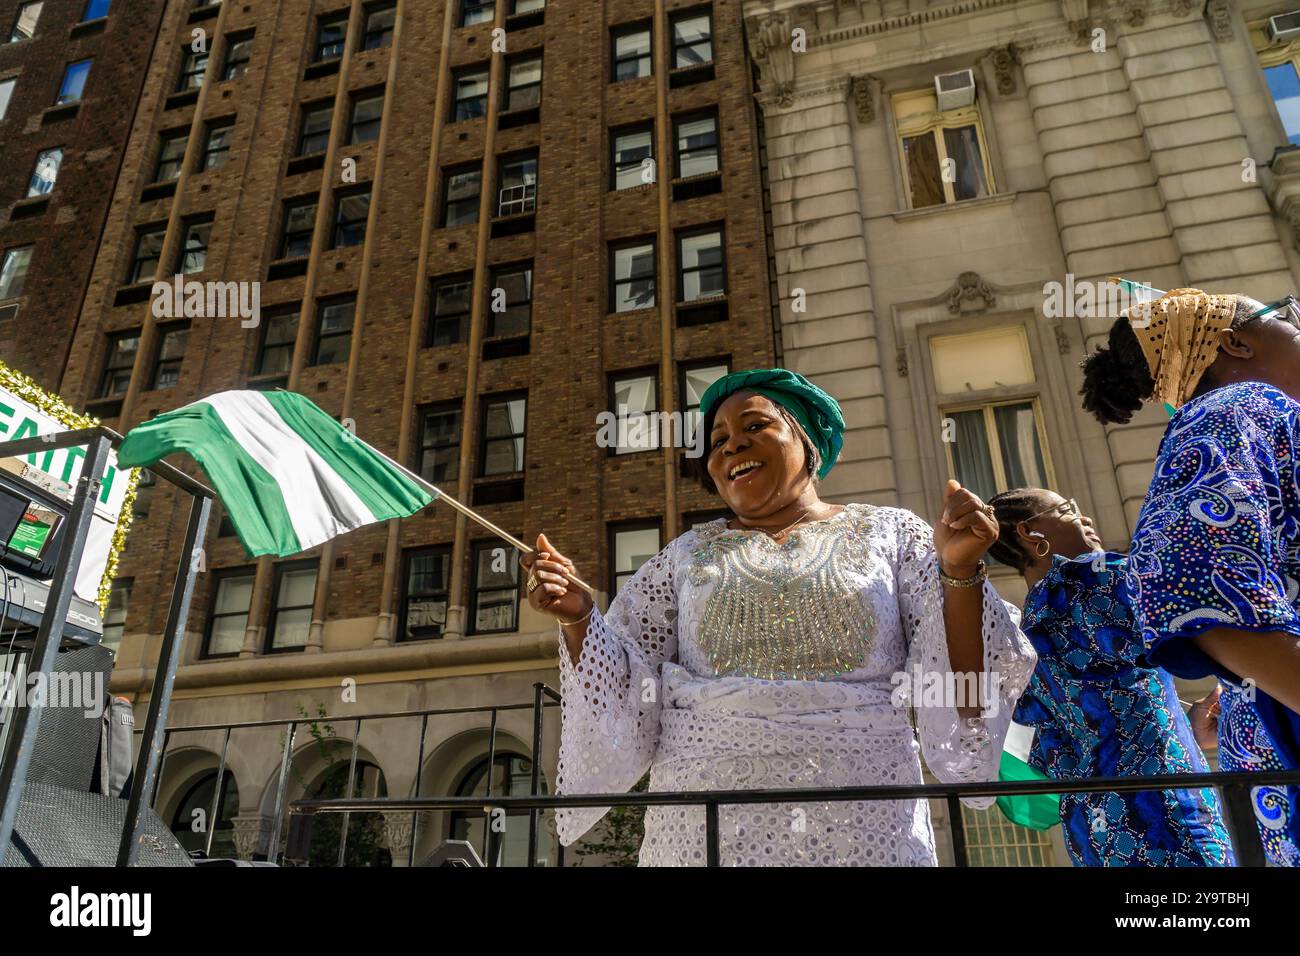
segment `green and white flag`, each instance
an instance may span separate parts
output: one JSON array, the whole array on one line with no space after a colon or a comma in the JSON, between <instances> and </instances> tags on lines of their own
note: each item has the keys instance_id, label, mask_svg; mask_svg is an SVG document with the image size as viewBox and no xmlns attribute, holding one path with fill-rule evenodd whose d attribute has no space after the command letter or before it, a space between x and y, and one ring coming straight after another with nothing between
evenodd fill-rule
<instances>
[{"instance_id":1,"label":"green and white flag","mask_svg":"<svg viewBox=\"0 0 1300 956\"><path fill-rule=\"evenodd\" d=\"M289 391L232 390L219 393L147 421L128 432L118 451L119 467L147 466L174 452L186 452L204 468L249 555L292 555L367 524L410 515L432 502L438 491L356 437L306 397Z\"/></svg>"},{"instance_id":2,"label":"green and white flag","mask_svg":"<svg viewBox=\"0 0 1300 956\"><path fill-rule=\"evenodd\" d=\"M1046 830L1060 823L1059 795L1051 794L1000 796L996 802L1003 815L1016 824L1038 830ZM1035 729L1012 722L1008 730L1000 763L999 780L1003 782L1021 782L1051 779L1046 775L1028 763Z\"/></svg>"}]
</instances>

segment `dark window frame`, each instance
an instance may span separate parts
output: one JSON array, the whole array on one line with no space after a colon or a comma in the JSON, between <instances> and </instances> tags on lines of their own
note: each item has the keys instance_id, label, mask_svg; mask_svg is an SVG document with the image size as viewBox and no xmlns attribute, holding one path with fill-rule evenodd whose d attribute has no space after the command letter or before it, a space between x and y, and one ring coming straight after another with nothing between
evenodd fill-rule
<instances>
[{"instance_id":1,"label":"dark window frame","mask_svg":"<svg viewBox=\"0 0 1300 956\"><path fill-rule=\"evenodd\" d=\"M614 415L616 430L623 418L620 414L616 399L617 387L619 381L649 378L653 384L654 392L653 405L661 404L659 375L657 366L642 366L612 371L607 374L607 395L608 409ZM609 457L622 458L639 453L662 450L661 436L657 432L653 436L653 444L644 448L628 448L624 450L616 443L604 451ZM647 414L658 411L657 407L652 407Z\"/></svg>"},{"instance_id":2,"label":"dark window frame","mask_svg":"<svg viewBox=\"0 0 1300 956\"><path fill-rule=\"evenodd\" d=\"M186 44L182 49L178 82L174 92L183 93L200 88L205 77L210 58L210 50L196 51Z\"/></svg>"},{"instance_id":3,"label":"dark window frame","mask_svg":"<svg viewBox=\"0 0 1300 956\"><path fill-rule=\"evenodd\" d=\"M263 316L257 349L254 360L254 375L287 374L291 364L302 314L301 304L289 303L266 310L267 314ZM267 342L275 320L287 315L294 315L294 321L292 326L293 334L286 342ZM266 357L269 349L285 349L289 350L284 371L266 369Z\"/></svg>"},{"instance_id":4,"label":"dark window frame","mask_svg":"<svg viewBox=\"0 0 1300 956\"><path fill-rule=\"evenodd\" d=\"M610 170L609 187L610 191L619 191L636 188L645 184L640 182L635 186L619 186L618 179L620 171L627 169L641 169L646 158L654 160L655 139L653 120L610 128L609 133L609 166ZM648 156L643 157L634 164L620 164L618 160L618 141L619 137L639 133L650 133L650 151ZM655 171L658 180L657 161Z\"/></svg>"},{"instance_id":5,"label":"dark window frame","mask_svg":"<svg viewBox=\"0 0 1300 956\"><path fill-rule=\"evenodd\" d=\"M527 390L511 390L513 391L481 395L479 403L475 475L480 478L502 480L507 480L521 476L526 472L527 458L528 394ZM491 407L500 404L505 404L522 399L524 403L524 416L523 431L518 433L513 432L508 436L494 436L490 439L487 434L488 415ZM497 442L520 440L522 444L519 454L520 467L517 471L487 474L486 470L487 460L487 448L489 441Z\"/></svg>"},{"instance_id":6,"label":"dark window frame","mask_svg":"<svg viewBox=\"0 0 1300 956\"><path fill-rule=\"evenodd\" d=\"M537 81L512 86L510 80L512 67L536 60L541 68L543 65L543 54L539 48L512 57L504 64L501 111L505 113L540 108L544 74L543 69L539 68ZM511 105L512 94L536 88L536 101L520 105Z\"/></svg>"},{"instance_id":7,"label":"dark window frame","mask_svg":"<svg viewBox=\"0 0 1300 956\"><path fill-rule=\"evenodd\" d=\"M460 0L460 10L457 19L457 26L461 28L476 26L492 22L495 16L495 0L480 0L471 4L470 0ZM485 19L479 19L472 23L468 22L471 12L482 11L487 10L490 15Z\"/></svg>"},{"instance_id":8,"label":"dark window frame","mask_svg":"<svg viewBox=\"0 0 1300 956\"><path fill-rule=\"evenodd\" d=\"M185 345L183 345L180 357L164 358L163 352L168 336L180 333L188 338L191 326L189 321L180 321L159 324L150 367L149 389L175 388L179 381L180 371L183 366ZM176 380L170 384L160 384L164 367L174 365Z\"/></svg>"},{"instance_id":9,"label":"dark window frame","mask_svg":"<svg viewBox=\"0 0 1300 956\"><path fill-rule=\"evenodd\" d=\"M155 281L162 265L161 255L166 233L166 223L160 223L139 227L136 231L136 239L132 252L130 267L128 271L128 283L132 284ZM155 263L153 274L143 279L140 274L140 264L148 259L141 258L140 253L142 242L148 236L160 236L158 255L151 260Z\"/></svg>"},{"instance_id":10,"label":"dark window frame","mask_svg":"<svg viewBox=\"0 0 1300 956\"><path fill-rule=\"evenodd\" d=\"M368 221L371 203L373 203L372 184L367 184L335 192L333 214L331 225L330 242L329 249L335 249L358 247L363 248L367 239ZM366 216L361 219L345 219L343 211L345 202L362 196L366 197ZM359 242L340 242L341 230L360 228L361 237Z\"/></svg>"},{"instance_id":11,"label":"dark window frame","mask_svg":"<svg viewBox=\"0 0 1300 956\"><path fill-rule=\"evenodd\" d=\"M285 200L282 206L282 217L279 237L277 261L298 258L309 255L319 211L318 195L309 194ZM311 226L305 230L289 231L293 211L306 208L312 208ZM290 255L290 244L296 240L300 241L305 237L307 248L305 252Z\"/></svg>"},{"instance_id":12,"label":"dark window frame","mask_svg":"<svg viewBox=\"0 0 1300 956\"><path fill-rule=\"evenodd\" d=\"M126 390L129 389L129 375L133 370L138 357L141 334L141 328L137 327L133 329L122 330L108 334L100 377L100 381L97 398L116 398L126 394ZM133 338L136 340L136 345L131 354L130 364L113 364L117 343ZM117 392L109 392L109 385L112 372L126 370L128 374L127 389Z\"/></svg>"},{"instance_id":13,"label":"dark window frame","mask_svg":"<svg viewBox=\"0 0 1300 956\"><path fill-rule=\"evenodd\" d=\"M346 146L378 141L382 127L383 108L386 92L384 86L365 90L356 91L351 94L348 121ZM375 101L379 101L379 114L373 118L360 121L356 120L358 108ZM357 132L362 126L367 130L373 126L375 135L363 139L358 137Z\"/></svg>"},{"instance_id":14,"label":"dark window frame","mask_svg":"<svg viewBox=\"0 0 1300 956\"><path fill-rule=\"evenodd\" d=\"M711 150L715 160L715 169L710 172L689 174L693 176L712 176L721 175L722 168L721 151L720 118L716 108L709 108L672 116L673 150L673 174L676 179L687 178L682 169L683 150L681 144L681 136L680 129L683 124L708 118L712 120L714 140ZM693 154L711 151L706 147L705 147L684 151Z\"/></svg>"},{"instance_id":15,"label":"dark window frame","mask_svg":"<svg viewBox=\"0 0 1300 956\"><path fill-rule=\"evenodd\" d=\"M321 345L323 340L347 337L350 352L351 342L356 326L356 305L357 297L354 292L320 299L317 304L313 334L312 359L311 366L339 364L339 362L322 363L320 359L321 355ZM323 332L325 311L330 307L350 302L352 306L351 320L346 331ZM348 360L346 355L340 360L344 365Z\"/></svg>"},{"instance_id":16,"label":"dark window frame","mask_svg":"<svg viewBox=\"0 0 1300 956\"><path fill-rule=\"evenodd\" d=\"M654 75L654 35L652 21L641 20L630 23L617 25L610 28L610 82L614 83L643 79ZM648 40L648 48L645 53L620 58L617 49L619 39L645 32ZM633 76L619 76L619 66L627 62L638 62L637 74ZM639 71L642 59L648 63L648 70L644 74Z\"/></svg>"},{"instance_id":17,"label":"dark window frame","mask_svg":"<svg viewBox=\"0 0 1300 956\"><path fill-rule=\"evenodd\" d=\"M240 566L216 569L212 572L211 584L200 655L201 660L215 660L237 658L241 651L218 654L211 652L211 642L217 617L240 617L239 612L227 612L218 614L216 608L222 582L226 580L249 577L254 578L256 574L256 566L252 565ZM252 611L250 593L250 607L242 613L247 623Z\"/></svg>"},{"instance_id":18,"label":"dark window frame","mask_svg":"<svg viewBox=\"0 0 1300 956\"><path fill-rule=\"evenodd\" d=\"M299 131L296 156L315 155L326 151L333 124L334 101L330 99L303 103L299 126ZM329 118L329 123L324 129L308 133L307 126L309 119L313 114L328 112ZM314 138L324 135L325 143L321 148L306 152L304 147L309 136Z\"/></svg>"},{"instance_id":19,"label":"dark window frame","mask_svg":"<svg viewBox=\"0 0 1300 956\"><path fill-rule=\"evenodd\" d=\"M524 216L535 213L540 181L540 150L533 148L496 156L496 197L494 218L501 218L511 216ZM523 183L508 187L504 184L507 168L529 163L533 164L534 183ZM522 205L522 209L509 212L504 210L505 201L502 196L506 188L522 189L521 198L509 200L512 205ZM528 188L531 184L532 194L528 194Z\"/></svg>"},{"instance_id":20,"label":"dark window frame","mask_svg":"<svg viewBox=\"0 0 1300 956\"><path fill-rule=\"evenodd\" d=\"M454 228L476 224L481 203L483 186L482 166L479 162L445 167L443 173L442 206L439 219L442 228ZM469 202L469 197L453 200L450 197L453 180L459 175L476 174L478 178L478 189L474 196L474 218L455 223L448 223L452 202L460 204Z\"/></svg>"},{"instance_id":21,"label":"dark window frame","mask_svg":"<svg viewBox=\"0 0 1300 956\"><path fill-rule=\"evenodd\" d=\"M620 532L655 530L658 534L658 547L656 554L664 548L664 527L662 518L648 518L609 522L606 526L607 565L606 570L610 601L614 599L618 590L620 577L625 582L635 575L639 569L629 572L619 572L616 567L617 561L616 539Z\"/></svg>"},{"instance_id":22,"label":"dark window frame","mask_svg":"<svg viewBox=\"0 0 1300 956\"><path fill-rule=\"evenodd\" d=\"M463 272L434 277L431 281L428 310L428 324L425 337L425 347L440 347L463 343L466 339L472 313L472 272ZM468 284L469 288L464 311L441 316L437 312L439 290L445 286ZM452 342L438 342L438 324L450 322L453 317L457 322L457 334Z\"/></svg>"},{"instance_id":23,"label":"dark window frame","mask_svg":"<svg viewBox=\"0 0 1300 956\"><path fill-rule=\"evenodd\" d=\"M470 591L468 605L468 618L466 631L467 635L477 635L510 633L518 630L520 621L520 567L516 549L496 538L483 538L471 542L471 562ZM509 560L514 576L512 625L508 627L487 629L478 627L479 599L483 592L507 591L504 587L481 586L479 579L479 556L482 552L494 550L499 547L516 553L515 557Z\"/></svg>"},{"instance_id":24,"label":"dark window frame","mask_svg":"<svg viewBox=\"0 0 1300 956\"><path fill-rule=\"evenodd\" d=\"M658 262L657 235L647 235L609 243L608 251L608 314L626 314L637 311L653 308L657 305L661 292L658 274ZM647 245L651 248L650 260L653 264L649 277L652 283L654 300L652 303L634 308L620 311L617 307L618 303L618 289L620 285L643 281L645 277L630 276L624 280L618 280L616 270L617 252Z\"/></svg>"},{"instance_id":25,"label":"dark window frame","mask_svg":"<svg viewBox=\"0 0 1300 956\"><path fill-rule=\"evenodd\" d=\"M441 597L445 610L451 606L450 589L451 564L454 549L451 544L435 544L406 549L402 555L402 584L400 608L394 639L395 643L439 639L443 637L445 632L441 626L437 626L437 633L426 635L407 635L409 609L412 599L437 601ZM413 596L411 588L411 573L414 560L426 556L445 557L447 579L443 581L443 587Z\"/></svg>"},{"instance_id":26,"label":"dark window frame","mask_svg":"<svg viewBox=\"0 0 1300 956\"><path fill-rule=\"evenodd\" d=\"M528 338L531 334L532 307L534 298L534 262L530 259L494 265L489 269L489 285L487 309L487 338ZM500 276L521 274L524 270L528 273L527 328L522 332L503 333L495 330L495 326L498 316L506 313L497 313L491 310L491 302L494 290L499 287ZM507 294L507 313L514 307L526 303L511 302Z\"/></svg>"},{"instance_id":27,"label":"dark window frame","mask_svg":"<svg viewBox=\"0 0 1300 956\"><path fill-rule=\"evenodd\" d=\"M219 169L225 166L228 161L231 148L230 138L233 133L236 122L236 116L213 118L205 123L203 149L198 159L199 163L197 172L202 172ZM224 146L214 150L212 145L214 136L223 132L227 133ZM211 160L215 156L225 156L219 163L213 164Z\"/></svg>"},{"instance_id":28,"label":"dark window frame","mask_svg":"<svg viewBox=\"0 0 1300 956\"><path fill-rule=\"evenodd\" d=\"M55 100L55 106L68 105L81 102L84 98L85 88L89 80L89 76L93 70L94 57L84 57L78 60L66 63ZM70 75L73 69L83 65L87 66L85 75L81 82L81 90L74 99L65 99L65 90L68 84Z\"/></svg>"},{"instance_id":29,"label":"dark window frame","mask_svg":"<svg viewBox=\"0 0 1300 956\"><path fill-rule=\"evenodd\" d=\"M190 127L184 127L160 132L159 137L159 145L154 167L154 174L150 185L155 184L174 182L179 178L184 166L184 159L190 133ZM166 159L166 153L168 145L179 142L181 146L180 155L172 159ZM164 162L174 164L176 173L163 180L160 175Z\"/></svg>"},{"instance_id":30,"label":"dark window frame","mask_svg":"<svg viewBox=\"0 0 1300 956\"><path fill-rule=\"evenodd\" d=\"M426 477L424 469L426 454L435 454L441 450L455 448L457 463L464 440L464 414L463 403L459 400L425 404L418 409L418 446L416 450L415 472L432 483L437 481L438 477ZM430 444L426 442L426 424L430 416L454 413L456 417L455 429L456 435L454 442L439 444ZM454 474L441 480L446 483L455 483L458 479L458 475Z\"/></svg>"},{"instance_id":31,"label":"dark window frame","mask_svg":"<svg viewBox=\"0 0 1300 956\"><path fill-rule=\"evenodd\" d=\"M174 274L189 275L199 274L205 271L207 267L207 260L211 247L211 234L215 219L213 213L195 215L182 220L182 231L181 244L177 251L177 260ZM184 268L187 256L192 255L189 240L192 231L197 227L208 226L206 241L202 244L203 264L201 268L188 271Z\"/></svg>"},{"instance_id":32,"label":"dark window frame","mask_svg":"<svg viewBox=\"0 0 1300 956\"><path fill-rule=\"evenodd\" d=\"M716 52L714 48L715 28L713 13L711 7L706 5L682 10L673 10L668 19L667 32L670 49L670 70L684 70L704 67L716 61ZM693 43L678 43L675 27L679 21L694 19L704 15L708 22L708 40L710 55L709 59L696 63L677 64L677 57L679 50L691 48Z\"/></svg>"},{"instance_id":33,"label":"dark window frame","mask_svg":"<svg viewBox=\"0 0 1300 956\"><path fill-rule=\"evenodd\" d=\"M279 615L283 611L310 609L314 606L314 596L312 604L280 607L279 600L284 577L291 572L313 568L316 572L313 594L319 585L319 559L311 558L300 560L279 562L275 564L264 642L263 654L301 652L306 645L289 645L281 647L274 647L275 633Z\"/></svg>"},{"instance_id":34,"label":"dark window frame","mask_svg":"<svg viewBox=\"0 0 1300 956\"><path fill-rule=\"evenodd\" d=\"M312 63L320 63L341 59L346 48L346 44L349 21L349 10L327 12L316 18L316 28L312 51ZM328 28L337 26L342 24L342 34L336 39L325 39L325 33ZM330 52L337 48L337 52Z\"/></svg>"},{"instance_id":35,"label":"dark window frame","mask_svg":"<svg viewBox=\"0 0 1300 956\"><path fill-rule=\"evenodd\" d=\"M724 224L720 222L676 231L674 235L675 251L675 268L677 285L675 291L676 297L675 302L679 304L691 304L717 298L725 297L729 290L726 245L726 233ZM721 270L723 288L721 292L689 299L685 299L685 277L688 272L697 273L714 268L697 266L687 269L684 264L683 241L693 237L714 234L718 235L721 260L717 267Z\"/></svg>"},{"instance_id":36,"label":"dark window frame","mask_svg":"<svg viewBox=\"0 0 1300 956\"><path fill-rule=\"evenodd\" d=\"M393 35L395 30L396 10L396 2L377 2L363 6L362 41L360 49L364 51L391 46ZM372 28L372 18L379 14L391 11L394 16L394 21L386 27L381 26L378 30ZM371 41L378 37L378 42Z\"/></svg>"},{"instance_id":37,"label":"dark window frame","mask_svg":"<svg viewBox=\"0 0 1300 956\"><path fill-rule=\"evenodd\" d=\"M226 36L224 58L221 75L222 81L234 80L247 73L251 59L252 46L255 36L255 30L245 30ZM239 59L233 58L241 44L248 44L242 51L243 57ZM238 72L232 73L232 69L242 67Z\"/></svg>"},{"instance_id":38,"label":"dark window frame","mask_svg":"<svg viewBox=\"0 0 1300 956\"><path fill-rule=\"evenodd\" d=\"M486 78L490 76L490 63L480 63L461 67L453 71L451 92L453 111L452 123L485 118L488 112L488 100L490 85L485 86L482 93L469 97L460 97L459 83L463 78L482 75ZM462 116L462 105L473 104L478 111L467 109Z\"/></svg>"}]
</instances>

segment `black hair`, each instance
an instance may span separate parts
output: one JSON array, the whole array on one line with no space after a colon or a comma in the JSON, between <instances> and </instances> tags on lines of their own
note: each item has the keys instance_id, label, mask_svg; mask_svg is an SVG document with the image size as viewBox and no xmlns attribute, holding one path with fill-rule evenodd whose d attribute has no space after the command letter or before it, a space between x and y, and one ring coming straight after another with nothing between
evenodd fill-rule
<instances>
[{"instance_id":1,"label":"black hair","mask_svg":"<svg viewBox=\"0 0 1300 956\"><path fill-rule=\"evenodd\" d=\"M1107 347L1100 347L1081 363L1084 381L1079 394L1083 397L1083 408L1103 424L1126 424L1153 393L1155 386L1145 356L1127 317L1122 316L1110 327ZM1257 301L1245 296L1239 296L1230 329L1240 329L1251 320L1251 316L1263 307Z\"/></svg>"},{"instance_id":2,"label":"black hair","mask_svg":"<svg viewBox=\"0 0 1300 956\"><path fill-rule=\"evenodd\" d=\"M998 540L987 550L990 556L1022 573L1026 570L1031 562L1031 557L1019 539L1017 531L1018 524L1031 518L1035 513L1037 498L1044 489L1030 488L1018 488L997 494L986 502L993 507L999 528Z\"/></svg>"},{"instance_id":3,"label":"black hair","mask_svg":"<svg viewBox=\"0 0 1300 956\"><path fill-rule=\"evenodd\" d=\"M717 411L727 399L737 394L761 394L747 389L742 389L715 402L703 419L698 435L702 448L702 454L691 461L696 480L711 494L719 494L718 490L708 470L708 462L712 451L711 434L715 423ZM804 448L807 471L815 482L821 466L821 458L820 454L800 423L787 408L775 400L771 400L779 415L799 438Z\"/></svg>"}]
</instances>

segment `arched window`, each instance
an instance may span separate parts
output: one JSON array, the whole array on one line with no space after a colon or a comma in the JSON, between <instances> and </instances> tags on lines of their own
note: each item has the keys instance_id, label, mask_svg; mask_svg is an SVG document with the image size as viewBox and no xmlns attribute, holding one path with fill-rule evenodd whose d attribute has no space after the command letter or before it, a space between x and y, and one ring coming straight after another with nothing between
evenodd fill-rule
<instances>
[{"instance_id":1,"label":"arched window","mask_svg":"<svg viewBox=\"0 0 1300 956\"><path fill-rule=\"evenodd\" d=\"M223 793L217 809L215 823L208 819L211 814L218 773L214 770L207 773L191 786L178 806L170 825L173 832L186 851L207 851L209 856L216 858L232 858L236 856L233 834L233 819L238 811L239 803L237 783L232 773L225 772L222 785ZM208 851L208 832L210 824L212 831L211 847Z\"/></svg>"},{"instance_id":2,"label":"arched window","mask_svg":"<svg viewBox=\"0 0 1300 956\"><path fill-rule=\"evenodd\" d=\"M485 816L477 812L454 811L450 814L449 839L467 840L487 863L491 858L496 866L526 866L529 834L529 812L525 811L507 814L498 826L489 826L485 835ZM488 779L488 760L485 756L470 768L456 789L456 796L490 796L527 795L531 793L532 762L527 757L511 753L499 753L493 759L490 783ZM552 836L539 819L537 855L539 865L548 865L555 855ZM540 793L549 792L544 777L540 782Z\"/></svg>"},{"instance_id":3,"label":"arched window","mask_svg":"<svg viewBox=\"0 0 1300 956\"><path fill-rule=\"evenodd\" d=\"M382 815L376 813L349 813L347 817L347 843L343 866L391 866L391 856L387 847ZM387 798L386 780L381 770L369 761L357 760L352 791L348 794L349 762L343 761L331 767L311 790L310 799L330 799L352 797ZM343 833L344 815L340 813L316 814L312 827L308 866L319 867L337 866L340 841Z\"/></svg>"}]
</instances>

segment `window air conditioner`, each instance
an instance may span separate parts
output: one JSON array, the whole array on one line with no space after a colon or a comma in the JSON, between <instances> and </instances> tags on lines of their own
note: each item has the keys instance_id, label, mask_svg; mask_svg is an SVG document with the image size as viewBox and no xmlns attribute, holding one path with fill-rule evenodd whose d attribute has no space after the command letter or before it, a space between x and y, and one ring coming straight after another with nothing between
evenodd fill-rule
<instances>
[{"instance_id":1,"label":"window air conditioner","mask_svg":"<svg viewBox=\"0 0 1300 956\"><path fill-rule=\"evenodd\" d=\"M1300 35L1300 10L1271 17L1268 21L1266 31L1270 42L1275 43L1285 42Z\"/></svg>"},{"instance_id":2,"label":"window air conditioner","mask_svg":"<svg viewBox=\"0 0 1300 956\"><path fill-rule=\"evenodd\" d=\"M972 69L964 69L956 72L936 75L934 79L938 110L943 111L967 107L974 103L975 95L975 81Z\"/></svg>"}]
</instances>

